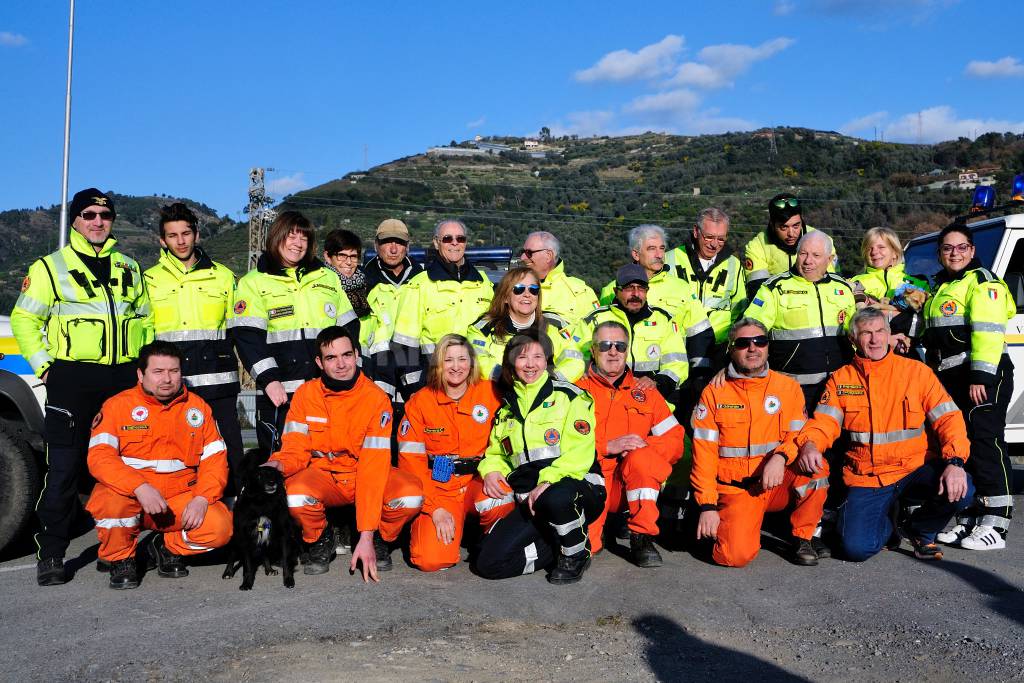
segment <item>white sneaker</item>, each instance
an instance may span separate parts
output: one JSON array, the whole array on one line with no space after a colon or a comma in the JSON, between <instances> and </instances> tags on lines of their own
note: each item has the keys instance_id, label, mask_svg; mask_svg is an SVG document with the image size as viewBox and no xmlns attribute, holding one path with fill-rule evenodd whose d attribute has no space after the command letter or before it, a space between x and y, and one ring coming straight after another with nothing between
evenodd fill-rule
<instances>
[{"instance_id":1,"label":"white sneaker","mask_svg":"<svg viewBox=\"0 0 1024 683\"><path fill-rule=\"evenodd\" d=\"M947 531L940 532L936 536L936 541L940 543L952 546L959 546L964 538L970 535L973 522L958 523Z\"/></svg>"},{"instance_id":2,"label":"white sneaker","mask_svg":"<svg viewBox=\"0 0 1024 683\"><path fill-rule=\"evenodd\" d=\"M961 540L960 547L972 550L989 550L1002 549L1006 547L1006 543L1003 537L994 527L980 524L974 527L969 535L965 537Z\"/></svg>"}]
</instances>

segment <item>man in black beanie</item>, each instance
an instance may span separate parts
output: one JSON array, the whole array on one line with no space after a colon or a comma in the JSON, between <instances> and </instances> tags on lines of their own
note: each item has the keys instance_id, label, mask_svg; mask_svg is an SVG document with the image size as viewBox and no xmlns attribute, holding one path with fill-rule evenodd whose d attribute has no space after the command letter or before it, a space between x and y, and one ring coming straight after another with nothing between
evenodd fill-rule
<instances>
[{"instance_id":1,"label":"man in black beanie","mask_svg":"<svg viewBox=\"0 0 1024 683\"><path fill-rule=\"evenodd\" d=\"M75 194L68 209L73 221L68 246L33 262L22 284L21 293L11 314L11 327L21 352L48 389L43 433L47 450L48 472L36 509L41 529L36 536L38 585L59 585L68 581L62 560L78 521L88 519L78 501L79 482L84 470L91 426L105 400L136 383L134 362L141 347L153 338L152 315L139 264L116 250L111 228L116 215L113 198L91 187ZM130 520L100 520L100 523L127 525ZM140 408L139 425L146 421L145 410Z\"/></svg>"}]
</instances>

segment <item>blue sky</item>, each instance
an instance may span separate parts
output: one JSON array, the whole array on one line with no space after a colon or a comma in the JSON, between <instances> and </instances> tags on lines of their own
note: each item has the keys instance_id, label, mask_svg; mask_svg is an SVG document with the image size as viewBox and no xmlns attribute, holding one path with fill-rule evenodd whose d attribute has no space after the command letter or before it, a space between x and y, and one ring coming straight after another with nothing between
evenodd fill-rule
<instances>
[{"instance_id":1,"label":"blue sky","mask_svg":"<svg viewBox=\"0 0 1024 683\"><path fill-rule=\"evenodd\" d=\"M237 2L77 0L70 192L90 185L127 194L163 193L200 200L237 219L245 202L249 167L275 167L267 179L278 196L364 168L364 150L370 166L475 134L528 135L547 125L555 134L617 134L651 130L693 134L783 125L835 130L871 139L930 142L994 130L1024 132L1024 49L1020 42L1020 3L943 0L771 0L719 3L669 2L379 2ZM8 160L0 172L0 209L43 206L59 202L68 14L66 0L4 0L0 5L0 125Z\"/></svg>"}]
</instances>

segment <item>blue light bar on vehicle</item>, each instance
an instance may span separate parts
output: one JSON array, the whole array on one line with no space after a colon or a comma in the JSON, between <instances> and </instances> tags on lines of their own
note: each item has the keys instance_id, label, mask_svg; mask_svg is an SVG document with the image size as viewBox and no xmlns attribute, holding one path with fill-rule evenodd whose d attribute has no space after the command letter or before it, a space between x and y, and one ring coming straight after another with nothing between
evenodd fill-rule
<instances>
[{"instance_id":1,"label":"blue light bar on vehicle","mask_svg":"<svg viewBox=\"0 0 1024 683\"><path fill-rule=\"evenodd\" d=\"M1016 202L1024 202L1024 174L1017 174L1013 180L1011 194L1011 201Z\"/></svg>"},{"instance_id":2,"label":"blue light bar on vehicle","mask_svg":"<svg viewBox=\"0 0 1024 683\"><path fill-rule=\"evenodd\" d=\"M990 186L980 185L975 188L970 213L976 213L985 212L991 210L995 205L996 194L994 188Z\"/></svg>"}]
</instances>

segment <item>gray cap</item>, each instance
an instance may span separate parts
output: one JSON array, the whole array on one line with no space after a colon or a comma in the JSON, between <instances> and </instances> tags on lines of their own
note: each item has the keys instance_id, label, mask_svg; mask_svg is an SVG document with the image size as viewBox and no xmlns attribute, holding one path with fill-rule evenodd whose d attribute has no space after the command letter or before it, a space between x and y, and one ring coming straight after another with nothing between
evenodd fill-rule
<instances>
[{"instance_id":1,"label":"gray cap","mask_svg":"<svg viewBox=\"0 0 1024 683\"><path fill-rule=\"evenodd\" d=\"M616 287L622 288L630 284L635 283L648 284L649 279L645 269L637 263L631 263L622 267L617 271L616 278Z\"/></svg>"}]
</instances>

